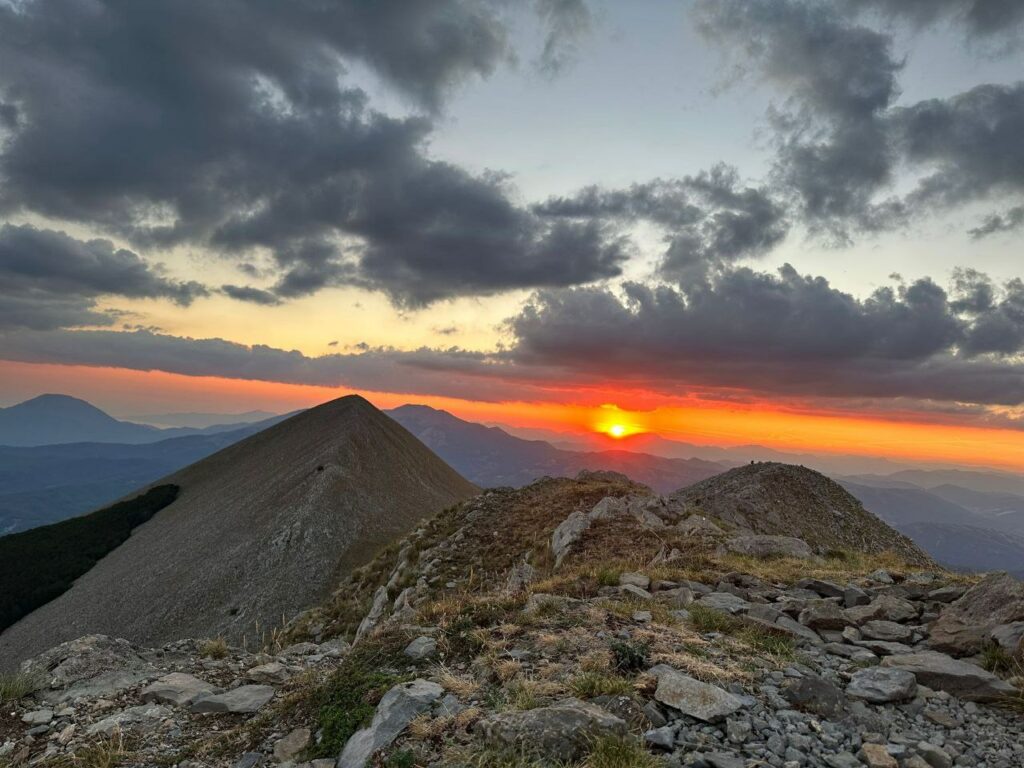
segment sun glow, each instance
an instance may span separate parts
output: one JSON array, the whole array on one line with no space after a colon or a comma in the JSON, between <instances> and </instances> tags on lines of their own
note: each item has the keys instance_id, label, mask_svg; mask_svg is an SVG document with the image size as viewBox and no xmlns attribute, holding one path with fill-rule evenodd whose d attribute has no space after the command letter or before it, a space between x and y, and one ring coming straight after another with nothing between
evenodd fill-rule
<instances>
[{"instance_id":1,"label":"sun glow","mask_svg":"<svg viewBox=\"0 0 1024 768\"><path fill-rule=\"evenodd\" d=\"M626 427L621 424L612 424L607 429L608 435L614 438L623 438L626 434Z\"/></svg>"}]
</instances>

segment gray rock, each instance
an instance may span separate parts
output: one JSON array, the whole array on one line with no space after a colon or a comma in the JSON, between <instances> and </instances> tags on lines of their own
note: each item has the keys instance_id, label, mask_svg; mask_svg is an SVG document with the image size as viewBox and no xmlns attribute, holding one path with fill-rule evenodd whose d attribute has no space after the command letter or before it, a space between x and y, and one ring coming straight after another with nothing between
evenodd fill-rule
<instances>
[{"instance_id":1,"label":"gray rock","mask_svg":"<svg viewBox=\"0 0 1024 768\"><path fill-rule=\"evenodd\" d=\"M870 595L862 589L852 584L845 587L843 594L843 603L847 608L870 604L871 600Z\"/></svg>"},{"instance_id":2,"label":"gray rock","mask_svg":"<svg viewBox=\"0 0 1024 768\"><path fill-rule=\"evenodd\" d=\"M591 525L591 518L579 510L569 515L553 532L551 542L551 549L555 559L556 568L568 553L573 544L577 542Z\"/></svg>"},{"instance_id":3,"label":"gray rock","mask_svg":"<svg viewBox=\"0 0 1024 768\"><path fill-rule=\"evenodd\" d=\"M577 760L585 756L594 740L606 735L625 736L629 727L625 721L596 706L572 699L554 705L526 711L501 713L480 722L477 727L485 743L495 748L533 755L552 761L569 762ZM340 764L338 768L349 768Z\"/></svg>"},{"instance_id":4,"label":"gray rock","mask_svg":"<svg viewBox=\"0 0 1024 768\"><path fill-rule=\"evenodd\" d=\"M946 603L954 602L963 596L968 589L960 585L950 585L933 590L927 594L927 598L932 601Z\"/></svg>"},{"instance_id":5,"label":"gray rock","mask_svg":"<svg viewBox=\"0 0 1024 768\"><path fill-rule=\"evenodd\" d=\"M850 623L844 612L837 603L829 600L820 600L809 604L799 615L799 623L816 630L842 630Z\"/></svg>"},{"instance_id":6,"label":"gray rock","mask_svg":"<svg viewBox=\"0 0 1024 768\"><path fill-rule=\"evenodd\" d=\"M154 678L154 672L147 672L124 670L114 670L99 674L94 677L77 682L62 690L45 690L37 693L45 702L58 704L77 701L83 699L92 699L110 697Z\"/></svg>"},{"instance_id":7,"label":"gray rock","mask_svg":"<svg viewBox=\"0 0 1024 768\"><path fill-rule=\"evenodd\" d=\"M311 741L311 732L309 728L295 728L285 736L277 741L274 746L273 752L275 759L281 762L291 761L304 751L309 745Z\"/></svg>"},{"instance_id":8,"label":"gray rock","mask_svg":"<svg viewBox=\"0 0 1024 768\"><path fill-rule=\"evenodd\" d=\"M282 656L308 656L319 652L319 645L311 642L299 642L291 645L283 649L280 654Z\"/></svg>"},{"instance_id":9,"label":"gray rock","mask_svg":"<svg viewBox=\"0 0 1024 768\"><path fill-rule=\"evenodd\" d=\"M369 611L363 619L357 629L353 642L356 643L379 623L387 608L388 604L388 592L386 586L381 586L376 591Z\"/></svg>"},{"instance_id":10,"label":"gray rock","mask_svg":"<svg viewBox=\"0 0 1024 768\"><path fill-rule=\"evenodd\" d=\"M264 759L264 754L257 752L246 752L233 764L233 768L255 768L263 763Z\"/></svg>"},{"instance_id":11,"label":"gray rock","mask_svg":"<svg viewBox=\"0 0 1024 768\"><path fill-rule=\"evenodd\" d=\"M726 592L715 592L702 596L699 601L700 605L712 609L732 614L737 614L745 612L750 606L749 602L733 594Z\"/></svg>"},{"instance_id":12,"label":"gray rock","mask_svg":"<svg viewBox=\"0 0 1024 768\"><path fill-rule=\"evenodd\" d=\"M953 761L949 754L939 747L926 741L921 741L915 746L918 753L931 768L952 768Z\"/></svg>"},{"instance_id":13,"label":"gray rock","mask_svg":"<svg viewBox=\"0 0 1024 768\"><path fill-rule=\"evenodd\" d=\"M1024 621L1018 621L1013 623L998 625L991 629L988 636L991 641L1006 651L1011 654L1016 654L1024 656Z\"/></svg>"},{"instance_id":14,"label":"gray rock","mask_svg":"<svg viewBox=\"0 0 1024 768\"><path fill-rule=\"evenodd\" d=\"M1024 583L1005 573L990 575L969 590L964 596L942 611L937 621L932 625L928 645L934 649L955 655L966 655L979 652L995 627L1024 620Z\"/></svg>"},{"instance_id":15,"label":"gray rock","mask_svg":"<svg viewBox=\"0 0 1024 768\"><path fill-rule=\"evenodd\" d=\"M801 539L785 536L761 535L743 535L732 538L725 542L724 547L725 551L733 553L761 558L780 557L787 557L799 559L813 559L814 554L810 547Z\"/></svg>"},{"instance_id":16,"label":"gray rock","mask_svg":"<svg viewBox=\"0 0 1024 768\"><path fill-rule=\"evenodd\" d=\"M110 735L118 731L128 730L134 726L164 719L172 716L172 709L155 703L139 706L131 707L92 724L88 727L86 732L90 735L102 734Z\"/></svg>"},{"instance_id":17,"label":"gray rock","mask_svg":"<svg viewBox=\"0 0 1024 768\"><path fill-rule=\"evenodd\" d=\"M674 747L675 735L675 729L671 726L664 726L646 731L643 735L645 743L651 747L657 748L668 751Z\"/></svg>"},{"instance_id":18,"label":"gray rock","mask_svg":"<svg viewBox=\"0 0 1024 768\"><path fill-rule=\"evenodd\" d=\"M832 582L814 578L806 578L797 582L796 587L802 589L807 589L823 597L829 597L842 598L845 596L846 588Z\"/></svg>"},{"instance_id":19,"label":"gray rock","mask_svg":"<svg viewBox=\"0 0 1024 768\"><path fill-rule=\"evenodd\" d=\"M809 675L788 681L782 691L783 697L797 710L811 713L828 718L839 718L845 715L847 706L846 700L842 691L832 683L817 675Z\"/></svg>"},{"instance_id":20,"label":"gray rock","mask_svg":"<svg viewBox=\"0 0 1024 768\"><path fill-rule=\"evenodd\" d=\"M619 576L619 586L632 585L645 590L649 589L651 582L650 578L642 573L633 572L624 573Z\"/></svg>"},{"instance_id":21,"label":"gray rock","mask_svg":"<svg viewBox=\"0 0 1024 768\"><path fill-rule=\"evenodd\" d=\"M980 701L995 700L1015 692L1014 687L978 666L935 651L923 651L914 653L890 656L882 659L881 666L908 670L914 674L918 683L932 689L941 690L964 699Z\"/></svg>"},{"instance_id":22,"label":"gray rock","mask_svg":"<svg viewBox=\"0 0 1024 768\"><path fill-rule=\"evenodd\" d=\"M824 650L829 653L856 661L865 661L872 662L877 660L877 656L868 649L843 643L828 643L824 645Z\"/></svg>"},{"instance_id":23,"label":"gray rock","mask_svg":"<svg viewBox=\"0 0 1024 768\"><path fill-rule=\"evenodd\" d=\"M275 661L256 666L246 672L246 679L256 683L267 684L280 684L285 682L292 677L292 672L284 664Z\"/></svg>"},{"instance_id":24,"label":"gray rock","mask_svg":"<svg viewBox=\"0 0 1024 768\"><path fill-rule=\"evenodd\" d=\"M437 643L434 638L427 636L420 636L409 643L404 650L405 655L415 660L420 660L433 655L437 649Z\"/></svg>"},{"instance_id":25,"label":"gray rock","mask_svg":"<svg viewBox=\"0 0 1024 768\"><path fill-rule=\"evenodd\" d=\"M79 682L89 680L103 673L124 672L152 673L153 667L140 656L136 648L126 640L97 634L82 637L61 644L21 663L21 671L53 689L62 689Z\"/></svg>"},{"instance_id":26,"label":"gray rock","mask_svg":"<svg viewBox=\"0 0 1024 768\"><path fill-rule=\"evenodd\" d=\"M848 609L844 612L853 624L860 625L873 620L884 620L896 622L906 622L917 618L920 612L918 606L908 600L891 595L884 595L877 598L867 605L857 606Z\"/></svg>"},{"instance_id":27,"label":"gray rock","mask_svg":"<svg viewBox=\"0 0 1024 768\"><path fill-rule=\"evenodd\" d=\"M808 642L814 645L822 645L822 638L813 630L786 615L782 615L776 619L773 626L788 632L798 639Z\"/></svg>"},{"instance_id":28,"label":"gray rock","mask_svg":"<svg viewBox=\"0 0 1024 768\"><path fill-rule=\"evenodd\" d=\"M179 706L188 705L201 696L214 693L214 686L200 679L186 673L171 673L160 678L142 690L140 699L144 702L154 702Z\"/></svg>"},{"instance_id":29,"label":"gray rock","mask_svg":"<svg viewBox=\"0 0 1024 768\"><path fill-rule=\"evenodd\" d=\"M707 722L714 722L730 715L746 706L746 701L716 686L702 682L680 672L667 665L661 664L652 668L650 672L659 681L653 698L691 717Z\"/></svg>"},{"instance_id":30,"label":"gray rock","mask_svg":"<svg viewBox=\"0 0 1024 768\"><path fill-rule=\"evenodd\" d=\"M274 687L263 685L244 685L237 688L218 694L203 696L193 702L190 709L195 713L252 713L259 710L273 698L275 691Z\"/></svg>"},{"instance_id":31,"label":"gray rock","mask_svg":"<svg viewBox=\"0 0 1024 768\"><path fill-rule=\"evenodd\" d=\"M880 656L885 656L898 655L912 653L914 649L908 645L902 643L874 640L857 640L854 644Z\"/></svg>"},{"instance_id":32,"label":"gray rock","mask_svg":"<svg viewBox=\"0 0 1024 768\"><path fill-rule=\"evenodd\" d=\"M877 704L902 701L913 698L917 692L917 683L914 674L904 669L873 667L855 672L846 690L847 695Z\"/></svg>"},{"instance_id":33,"label":"gray rock","mask_svg":"<svg viewBox=\"0 0 1024 768\"><path fill-rule=\"evenodd\" d=\"M723 533L722 529L717 525L707 518L698 514L694 514L681 521L675 526L677 531L685 535L692 536L711 536Z\"/></svg>"},{"instance_id":34,"label":"gray rock","mask_svg":"<svg viewBox=\"0 0 1024 768\"><path fill-rule=\"evenodd\" d=\"M348 741L342 751L337 763L337 768L363 768L375 752L390 745L414 718L426 711L443 696L445 690L435 683L420 679L394 686L386 693L378 705L370 726L355 733Z\"/></svg>"},{"instance_id":35,"label":"gray rock","mask_svg":"<svg viewBox=\"0 0 1024 768\"><path fill-rule=\"evenodd\" d=\"M39 709L22 715L21 720L23 723L34 726L38 725L47 724L53 720L54 714L53 709Z\"/></svg>"},{"instance_id":36,"label":"gray rock","mask_svg":"<svg viewBox=\"0 0 1024 768\"><path fill-rule=\"evenodd\" d=\"M626 584L618 588L620 593L624 596L631 597L642 600L648 600L652 599L651 593L644 589L632 584Z\"/></svg>"},{"instance_id":37,"label":"gray rock","mask_svg":"<svg viewBox=\"0 0 1024 768\"><path fill-rule=\"evenodd\" d=\"M891 642L906 642L912 638L913 632L909 627L892 621L882 620L870 620L860 626L861 635L867 639Z\"/></svg>"},{"instance_id":38,"label":"gray rock","mask_svg":"<svg viewBox=\"0 0 1024 768\"><path fill-rule=\"evenodd\" d=\"M710 768L744 768L746 763L742 758L727 753L717 752L704 755L703 760Z\"/></svg>"}]
</instances>

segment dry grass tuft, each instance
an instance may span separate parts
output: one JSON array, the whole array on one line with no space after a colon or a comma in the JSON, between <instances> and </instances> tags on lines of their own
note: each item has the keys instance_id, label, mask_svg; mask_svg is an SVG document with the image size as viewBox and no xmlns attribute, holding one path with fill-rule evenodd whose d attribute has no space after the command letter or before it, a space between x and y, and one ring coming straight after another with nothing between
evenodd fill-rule
<instances>
[{"instance_id":1,"label":"dry grass tuft","mask_svg":"<svg viewBox=\"0 0 1024 768\"><path fill-rule=\"evenodd\" d=\"M468 675L461 675L447 667L440 665L433 669L432 677L446 690L461 698L469 698L478 694L482 686L472 677Z\"/></svg>"},{"instance_id":2,"label":"dry grass tuft","mask_svg":"<svg viewBox=\"0 0 1024 768\"><path fill-rule=\"evenodd\" d=\"M207 640L200 645L199 652L202 657L214 659L222 659L228 656L229 652L229 646L222 637Z\"/></svg>"}]
</instances>

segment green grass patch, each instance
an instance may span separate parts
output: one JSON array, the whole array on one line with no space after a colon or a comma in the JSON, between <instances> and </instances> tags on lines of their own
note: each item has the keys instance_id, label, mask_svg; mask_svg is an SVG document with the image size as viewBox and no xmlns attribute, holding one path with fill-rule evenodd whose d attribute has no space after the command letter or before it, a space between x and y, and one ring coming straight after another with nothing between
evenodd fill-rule
<instances>
[{"instance_id":1,"label":"green grass patch","mask_svg":"<svg viewBox=\"0 0 1024 768\"><path fill-rule=\"evenodd\" d=\"M579 673L569 681L569 688L574 695L580 698L592 698L604 695L628 695L633 693L633 685L629 680L621 676L593 671Z\"/></svg>"},{"instance_id":2,"label":"green grass patch","mask_svg":"<svg viewBox=\"0 0 1024 768\"><path fill-rule=\"evenodd\" d=\"M726 634L735 634L745 625L742 621L724 612L703 606L698 602L687 607L690 616L689 621L701 633L716 632Z\"/></svg>"},{"instance_id":3,"label":"green grass patch","mask_svg":"<svg viewBox=\"0 0 1024 768\"><path fill-rule=\"evenodd\" d=\"M649 752L637 738L627 737L628 738L606 737L597 740L594 744L584 763L585 768L659 768L663 765L662 761Z\"/></svg>"},{"instance_id":4,"label":"green grass patch","mask_svg":"<svg viewBox=\"0 0 1024 768\"><path fill-rule=\"evenodd\" d=\"M0 703L10 702L20 700L40 687L40 681L36 676L18 672L13 673L0 673Z\"/></svg>"},{"instance_id":5,"label":"green grass patch","mask_svg":"<svg viewBox=\"0 0 1024 768\"><path fill-rule=\"evenodd\" d=\"M635 672L646 668L649 664L649 644L639 641L613 641L610 645L614 669L624 672Z\"/></svg>"},{"instance_id":6,"label":"green grass patch","mask_svg":"<svg viewBox=\"0 0 1024 768\"><path fill-rule=\"evenodd\" d=\"M310 757L336 757L350 737L370 720L381 697L393 686L407 680L408 676L395 671L408 666L409 661L402 653L409 639L402 633L397 632L363 639L348 655L327 681L313 695L313 702L319 727L322 731L322 740L312 748Z\"/></svg>"}]
</instances>

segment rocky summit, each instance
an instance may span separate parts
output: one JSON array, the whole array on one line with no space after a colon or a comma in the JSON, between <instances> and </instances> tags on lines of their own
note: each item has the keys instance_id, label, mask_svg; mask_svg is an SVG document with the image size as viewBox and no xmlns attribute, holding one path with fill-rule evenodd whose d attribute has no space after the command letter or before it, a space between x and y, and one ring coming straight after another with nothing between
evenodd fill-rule
<instances>
[{"instance_id":1,"label":"rocky summit","mask_svg":"<svg viewBox=\"0 0 1024 768\"><path fill-rule=\"evenodd\" d=\"M811 530L782 517L777 529L766 523L787 497L770 495L780 470L771 469L771 482L746 494L739 518L738 502L716 507L687 492L663 498L614 473L583 473L575 479L544 479L523 488L489 490L427 519L345 578L324 602L298 614L264 644L247 648L215 638L177 640L154 648L101 634L74 639L28 660L0 686L0 766L97 766L352 768L414 766L664 768L862 768L1016 768L1024 764L1024 704L1019 592L1004 576L972 577L943 572L897 534L839 496L818 497L815 525L828 518L828 529ZM1001 609L982 617L971 607L994 603ZM947 635L971 640L949 644Z\"/></svg>"}]
</instances>

